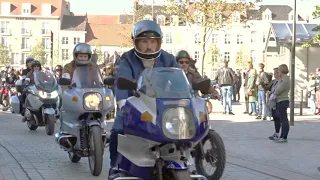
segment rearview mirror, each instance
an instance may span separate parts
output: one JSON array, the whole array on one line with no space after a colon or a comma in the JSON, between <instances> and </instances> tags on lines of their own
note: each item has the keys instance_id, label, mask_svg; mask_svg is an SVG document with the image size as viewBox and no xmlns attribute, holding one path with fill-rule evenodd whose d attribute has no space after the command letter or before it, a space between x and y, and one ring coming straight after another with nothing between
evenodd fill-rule
<instances>
[{"instance_id":1,"label":"rearview mirror","mask_svg":"<svg viewBox=\"0 0 320 180\"><path fill-rule=\"evenodd\" d=\"M206 94L208 93L211 85L211 80L207 78L203 79L199 79L198 81L193 82L192 87L194 90L198 90L202 92L200 93Z\"/></svg>"},{"instance_id":2,"label":"rearview mirror","mask_svg":"<svg viewBox=\"0 0 320 180\"><path fill-rule=\"evenodd\" d=\"M58 84L61 85L66 86L71 84L71 80L66 78L60 78Z\"/></svg>"},{"instance_id":3,"label":"rearview mirror","mask_svg":"<svg viewBox=\"0 0 320 180\"><path fill-rule=\"evenodd\" d=\"M103 82L105 86L106 85L110 86L114 85L115 78L111 77L112 78L105 78Z\"/></svg>"},{"instance_id":4,"label":"rearview mirror","mask_svg":"<svg viewBox=\"0 0 320 180\"><path fill-rule=\"evenodd\" d=\"M130 80L123 77L119 77L117 80L117 87L122 90L136 90L137 86L137 84L135 80Z\"/></svg>"}]
</instances>

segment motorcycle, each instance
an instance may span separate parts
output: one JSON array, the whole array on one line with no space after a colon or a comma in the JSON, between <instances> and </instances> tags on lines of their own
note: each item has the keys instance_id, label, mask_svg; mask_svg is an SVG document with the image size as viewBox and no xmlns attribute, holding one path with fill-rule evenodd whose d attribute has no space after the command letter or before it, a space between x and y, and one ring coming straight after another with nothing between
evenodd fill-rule
<instances>
[{"instance_id":1,"label":"motorcycle","mask_svg":"<svg viewBox=\"0 0 320 180\"><path fill-rule=\"evenodd\" d=\"M217 94L211 93L213 94L208 94L202 95L202 99L203 97L206 101L206 105L208 114L211 114L213 110L213 106L210 100L211 100L211 99L220 101L220 96L217 92ZM217 91L218 87L217 89L215 85L214 87Z\"/></svg>"},{"instance_id":2,"label":"motorcycle","mask_svg":"<svg viewBox=\"0 0 320 180\"><path fill-rule=\"evenodd\" d=\"M11 105L10 99L12 95L13 97L14 93L14 87L12 87L12 85L5 83L4 84L2 88L2 99L1 99L3 107L2 108L3 111L8 111L6 110L10 109L10 103Z\"/></svg>"},{"instance_id":3,"label":"motorcycle","mask_svg":"<svg viewBox=\"0 0 320 180\"><path fill-rule=\"evenodd\" d=\"M106 125L104 121L107 113L111 112L114 108L114 97L112 91L104 87L102 84L109 85L114 83L114 79L105 79L102 83L102 79L98 69L96 67L88 66L80 66L75 69L72 81L70 79L62 78L58 81L61 86L67 86L69 87L62 92L62 105L60 115L60 119L62 132L55 134L56 141L60 146L63 149L68 152L70 161L74 163L78 163L82 157L88 157L90 171L93 176L99 176L102 170L104 149L107 138L104 129Z\"/></svg>"},{"instance_id":4,"label":"motorcycle","mask_svg":"<svg viewBox=\"0 0 320 180\"><path fill-rule=\"evenodd\" d=\"M36 130L40 126L45 126L45 130L48 135L53 135L55 127L55 114L57 106L58 97L57 86L57 82L54 76L50 71L44 70L45 71L34 72L33 74L34 80L34 84L28 84L30 81L29 77L24 80L28 85L24 90L26 91L27 95L26 95L24 116L26 117L27 121L27 125L30 130ZM13 112L20 113L20 100L16 95L11 98ZM22 90L20 79L16 83L16 88Z\"/></svg>"},{"instance_id":5,"label":"motorcycle","mask_svg":"<svg viewBox=\"0 0 320 180\"><path fill-rule=\"evenodd\" d=\"M195 157L196 165L202 161L204 156L208 160L214 160L212 153L220 153L218 158L222 165L215 173L215 178L219 179L222 175L224 169L225 159L225 149L221 137L215 132L209 128L208 115L206 107L206 103L204 99L195 95L194 91L204 91L209 89L210 83L210 79L202 80L192 85L193 91L183 70L176 68L146 68L137 81L132 80L121 77L117 78L117 86L119 89L128 90L132 92L134 96L130 97L119 104L118 108L123 112L123 134L118 134L118 154L116 166L110 170L110 174L109 179L117 180L124 179L136 179L175 180L208 179L203 174L191 174L189 167ZM212 151L203 152L202 143L208 140L212 142L219 148ZM196 170L202 171L201 167ZM206 174L210 179L211 175Z\"/></svg>"}]
</instances>

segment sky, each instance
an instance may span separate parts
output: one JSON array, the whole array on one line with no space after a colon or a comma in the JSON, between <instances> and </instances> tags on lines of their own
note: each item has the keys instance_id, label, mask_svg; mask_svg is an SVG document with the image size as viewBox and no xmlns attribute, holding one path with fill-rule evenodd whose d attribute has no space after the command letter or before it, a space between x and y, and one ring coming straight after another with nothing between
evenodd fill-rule
<instances>
[{"instance_id":1,"label":"sky","mask_svg":"<svg viewBox=\"0 0 320 180\"><path fill-rule=\"evenodd\" d=\"M71 11L75 13L76 14L85 14L86 12L89 14L103 14L108 15L117 14L121 14L125 11L127 12L131 12L132 11L133 3L134 0L91 0L69 0L69 1L71 5ZM316 4L320 5L320 1L318 0L297 0L297 10L299 13L308 14L312 12L314 8L313 8ZM263 4L278 4L294 6L293 5L294 0L263 0ZM157 3L161 3L165 0L154 0L156 4ZM147 3L152 3L152 0L143 0Z\"/></svg>"}]
</instances>

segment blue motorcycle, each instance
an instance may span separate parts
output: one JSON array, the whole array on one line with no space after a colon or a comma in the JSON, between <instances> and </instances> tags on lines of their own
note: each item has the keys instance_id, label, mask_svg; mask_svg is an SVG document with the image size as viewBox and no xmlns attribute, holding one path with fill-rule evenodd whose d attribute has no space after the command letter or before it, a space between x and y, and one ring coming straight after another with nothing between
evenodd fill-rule
<instances>
[{"instance_id":1,"label":"blue motorcycle","mask_svg":"<svg viewBox=\"0 0 320 180\"><path fill-rule=\"evenodd\" d=\"M209 128L207 108L205 99L195 95L194 91L200 91L204 92L209 89L210 83L209 79L193 83L191 87L185 74L181 69L175 68L146 68L137 81L119 77L117 81L117 88L131 91L134 96L129 97L122 106L119 106L123 114L124 122L123 126L124 134L118 136L118 145L117 149L119 153L117 160L117 166L110 171L110 175L115 174L119 176L113 180L127 179L156 180L180 180L203 179L218 179L222 176L225 164L225 150L223 142L220 136L215 132ZM207 161L218 168L211 175L203 171L202 161ZM205 152L202 144L208 141L211 142L213 148ZM198 173L190 173L190 167L194 160Z\"/></svg>"}]
</instances>

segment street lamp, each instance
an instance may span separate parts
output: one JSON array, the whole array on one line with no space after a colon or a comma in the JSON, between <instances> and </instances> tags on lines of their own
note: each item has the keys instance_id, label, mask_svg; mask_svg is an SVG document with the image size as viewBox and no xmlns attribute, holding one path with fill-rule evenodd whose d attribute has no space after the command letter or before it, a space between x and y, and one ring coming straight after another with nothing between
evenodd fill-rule
<instances>
[{"instance_id":1,"label":"street lamp","mask_svg":"<svg viewBox=\"0 0 320 180\"><path fill-rule=\"evenodd\" d=\"M294 6L293 11L294 16L293 19L292 42L291 46L290 69L290 76L291 80L290 87L290 125L293 126L294 126L294 107L295 101L294 97L295 85L295 56L296 36L296 22L297 18L296 7L296 0L294 0Z\"/></svg>"}]
</instances>

